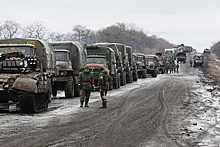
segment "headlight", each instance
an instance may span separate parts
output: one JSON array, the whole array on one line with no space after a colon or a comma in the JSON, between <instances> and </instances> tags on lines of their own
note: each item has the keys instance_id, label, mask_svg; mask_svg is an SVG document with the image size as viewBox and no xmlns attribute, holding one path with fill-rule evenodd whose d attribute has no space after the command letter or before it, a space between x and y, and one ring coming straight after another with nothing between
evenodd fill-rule
<instances>
[{"instance_id":1,"label":"headlight","mask_svg":"<svg viewBox=\"0 0 220 147\"><path fill-rule=\"evenodd\" d=\"M60 72L60 75L63 76L64 76L64 72Z\"/></svg>"}]
</instances>

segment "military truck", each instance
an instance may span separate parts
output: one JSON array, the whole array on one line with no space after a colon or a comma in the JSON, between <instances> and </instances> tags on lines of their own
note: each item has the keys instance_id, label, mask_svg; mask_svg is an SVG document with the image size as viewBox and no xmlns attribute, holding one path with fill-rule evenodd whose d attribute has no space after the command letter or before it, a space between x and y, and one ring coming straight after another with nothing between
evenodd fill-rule
<instances>
[{"instance_id":1,"label":"military truck","mask_svg":"<svg viewBox=\"0 0 220 147\"><path fill-rule=\"evenodd\" d=\"M79 42L75 41L60 41L56 42L50 42L51 45L55 48L56 58L57 59L56 66L58 67L59 71L57 77L53 79L53 83L52 92L53 96L56 96L58 90L64 90L65 92L65 97L71 98L75 96L76 97L80 96L80 91L78 87L78 77L79 73L83 70L86 65L86 58L87 54L86 50Z\"/></svg>"},{"instance_id":2,"label":"military truck","mask_svg":"<svg viewBox=\"0 0 220 147\"><path fill-rule=\"evenodd\" d=\"M100 72L100 69L101 67L108 72L108 74L112 77L113 81L109 83L110 90L114 88L115 89L120 88L120 75L117 68L116 67L116 61L115 54L114 50L110 48L105 46L101 46L94 44L88 44L86 45L87 53L87 66L89 66L94 76L95 87L98 88L98 80Z\"/></svg>"},{"instance_id":3,"label":"military truck","mask_svg":"<svg viewBox=\"0 0 220 147\"><path fill-rule=\"evenodd\" d=\"M206 49L208 48L204 49L203 54L210 54L210 49Z\"/></svg>"},{"instance_id":4,"label":"military truck","mask_svg":"<svg viewBox=\"0 0 220 147\"><path fill-rule=\"evenodd\" d=\"M36 39L13 38L15 39L0 40L0 105L0 109L6 109L12 111L20 110L22 112L38 112L42 111L47 110L48 104L51 100L51 80L55 75L55 56L53 47L46 42Z\"/></svg>"},{"instance_id":5,"label":"military truck","mask_svg":"<svg viewBox=\"0 0 220 147\"><path fill-rule=\"evenodd\" d=\"M163 58L163 54L161 52L157 52L159 53L156 53L157 58L158 56L159 61L159 65L158 69L161 74L164 74L165 72L165 59Z\"/></svg>"},{"instance_id":6,"label":"military truck","mask_svg":"<svg viewBox=\"0 0 220 147\"><path fill-rule=\"evenodd\" d=\"M193 67L202 67L204 63L204 56L200 55L195 55L193 58Z\"/></svg>"},{"instance_id":7,"label":"military truck","mask_svg":"<svg viewBox=\"0 0 220 147\"><path fill-rule=\"evenodd\" d=\"M135 53L137 56L137 65L138 77L141 78L146 78L147 76L147 64L146 55L142 53Z\"/></svg>"},{"instance_id":8,"label":"military truck","mask_svg":"<svg viewBox=\"0 0 220 147\"><path fill-rule=\"evenodd\" d=\"M148 54L147 56L146 54L147 66L148 64L147 69L147 74L149 74L153 77L157 77L157 75L159 71L158 69L159 65L159 59L156 55L150 54Z\"/></svg>"},{"instance_id":9,"label":"military truck","mask_svg":"<svg viewBox=\"0 0 220 147\"><path fill-rule=\"evenodd\" d=\"M177 63L186 63L186 57L187 59L186 53L182 52L178 52L180 53L177 53L176 57Z\"/></svg>"},{"instance_id":10,"label":"military truck","mask_svg":"<svg viewBox=\"0 0 220 147\"><path fill-rule=\"evenodd\" d=\"M138 77L137 66L136 60L137 62L137 55L132 52L132 47L130 46L126 46L126 52L128 55L128 59L130 68L130 72L131 72L129 79L127 76L127 83L132 83L133 81L137 81Z\"/></svg>"},{"instance_id":11,"label":"military truck","mask_svg":"<svg viewBox=\"0 0 220 147\"><path fill-rule=\"evenodd\" d=\"M127 83L132 83L133 81L133 74L131 70L131 66L130 66L128 54L129 52L129 48L127 48L124 44L118 43L114 43L117 47L121 53L122 57L122 63L124 71L123 70L123 75L121 79L121 82L125 82L121 84L124 85ZM131 57L131 47L130 50L130 54L129 54ZM123 78L125 79L122 79Z\"/></svg>"},{"instance_id":12,"label":"military truck","mask_svg":"<svg viewBox=\"0 0 220 147\"><path fill-rule=\"evenodd\" d=\"M94 43L99 46L104 46L109 47L114 50L115 53L116 63L117 72L120 76L120 85L122 86L126 84L126 74L123 63L124 63L122 59L122 53L119 51L117 43Z\"/></svg>"}]
</instances>

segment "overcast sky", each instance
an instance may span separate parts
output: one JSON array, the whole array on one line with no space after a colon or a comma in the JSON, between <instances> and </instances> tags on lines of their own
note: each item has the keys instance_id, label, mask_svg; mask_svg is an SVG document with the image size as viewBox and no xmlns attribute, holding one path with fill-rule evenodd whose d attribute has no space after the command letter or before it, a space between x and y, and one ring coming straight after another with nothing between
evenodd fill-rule
<instances>
[{"instance_id":1,"label":"overcast sky","mask_svg":"<svg viewBox=\"0 0 220 147\"><path fill-rule=\"evenodd\" d=\"M204 48L208 48L213 45L213 43L220 41L220 0L107 0L32 0L1 0L1 6L0 11L1 13L0 22L7 20L12 20L25 25L37 21L42 21L46 27L52 31L57 32L64 33L72 31L73 26L78 25L86 26L89 29L96 31L100 29L118 23L116 22L132 23L148 32L148 35L155 35L177 45L182 43L202 51Z\"/></svg>"}]
</instances>

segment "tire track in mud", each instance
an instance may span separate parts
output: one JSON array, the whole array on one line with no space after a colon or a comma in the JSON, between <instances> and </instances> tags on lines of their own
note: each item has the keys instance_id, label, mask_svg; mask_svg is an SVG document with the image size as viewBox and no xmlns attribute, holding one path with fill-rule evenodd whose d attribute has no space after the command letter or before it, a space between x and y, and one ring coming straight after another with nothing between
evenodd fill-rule
<instances>
[{"instance_id":1,"label":"tire track in mud","mask_svg":"<svg viewBox=\"0 0 220 147\"><path fill-rule=\"evenodd\" d=\"M173 116L172 118L172 115L178 115L178 111L180 110L176 110L174 109L179 109L185 102L186 97L189 97L190 95L190 90L189 88L192 83L186 83L187 78L183 78L180 80L178 80L178 83L173 84L173 82L170 83L166 85L167 88L168 86L170 90L164 90L162 95L161 93L160 96L164 98L159 98L164 100L165 112L167 115L163 115L160 123L161 127L161 130L160 130L163 135L165 142L172 146L189 146L189 144L185 142L184 142L175 135L178 135L178 130L175 130L173 133L172 127L173 129L173 125L177 125L173 119L176 117L180 117L178 116ZM190 111L189 109L188 111L183 117L192 113L191 109ZM173 112L177 112L177 114L173 114L171 113ZM170 117L166 117L170 114L172 114ZM167 92L167 95L163 94ZM171 129L169 129L169 126L171 126ZM175 128L177 129L179 127ZM176 97L177 99L174 98Z\"/></svg>"},{"instance_id":2,"label":"tire track in mud","mask_svg":"<svg viewBox=\"0 0 220 147\"><path fill-rule=\"evenodd\" d=\"M159 118L160 118L164 111L164 109L161 102L160 108L156 109L158 110L156 112L155 109L153 111L151 110L150 116L148 120L143 123L145 123L144 127L145 125L144 131L141 131L141 135L138 135L140 132L137 132L137 135L132 134L133 138L131 137L127 134L129 136L124 137L125 138L124 140L125 142L118 143L117 140L114 139L114 137L117 138L116 133L114 133L117 129L117 125L120 125L121 122L128 119L129 115L133 115L132 114L134 110L132 107L137 107L140 105L132 103L130 103L130 107L126 108L126 110L121 113L118 119L114 120L108 128L105 133L106 138L107 138L105 142L106 142L107 146L111 147L112 146L123 146L127 145L132 146L136 146L147 137L149 136L149 131L150 130L152 130L150 133L152 133L153 130L152 129L152 126L156 127L156 123ZM144 99L147 95L148 100L144 102L147 103L153 99L153 98L157 97L158 94L159 93L151 90L146 91L146 86L144 88L134 90L123 97L119 104L117 105L122 106L124 105L127 106L125 103L130 100L126 97L132 93L135 95L136 92L140 90L140 91L144 91L145 89L145 92L139 93L139 99ZM143 109L138 111L139 113L137 114L139 114L144 112L148 110ZM156 89L158 90L157 91L162 88L160 87ZM132 139L130 140L126 139L128 138ZM128 144L122 144L126 142ZM131 121L135 121L134 119ZM149 86L147 86L147 87L151 87ZM160 101L159 98L158 101ZM154 132L156 130L155 128ZM142 116L145 117L147 116Z\"/></svg>"}]
</instances>

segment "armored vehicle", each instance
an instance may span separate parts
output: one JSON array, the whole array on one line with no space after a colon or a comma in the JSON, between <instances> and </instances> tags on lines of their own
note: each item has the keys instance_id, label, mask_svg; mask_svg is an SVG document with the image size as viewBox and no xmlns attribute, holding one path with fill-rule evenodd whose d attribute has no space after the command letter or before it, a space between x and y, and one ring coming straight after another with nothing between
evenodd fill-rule
<instances>
[{"instance_id":1,"label":"armored vehicle","mask_svg":"<svg viewBox=\"0 0 220 147\"><path fill-rule=\"evenodd\" d=\"M147 65L148 65L147 68L147 74L149 74L153 77L157 77L159 64L159 59L156 55L150 54L148 55L146 55Z\"/></svg>"},{"instance_id":2,"label":"armored vehicle","mask_svg":"<svg viewBox=\"0 0 220 147\"><path fill-rule=\"evenodd\" d=\"M59 70L57 77L53 79L54 84L52 88L53 97L57 95L57 90L64 90L65 92L65 97L71 98L75 96L76 97L80 96L80 91L78 87L78 77L79 73L83 70L86 65L86 58L87 54L86 50L79 42L75 41L74 42L70 41L60 41L56 42L50 42L50 43L55 49L56 57L57 61L56 64Z\"/></svg>"},{"instance_id":3,"label":"armored vehicle","mask_svg":"<svg viewBox=\"0 0 220 147\"><path fill-rule=\"evenodd\" d=\"M202 67L204 63L204 56L200 55L195 55L193 58L193 67Z\"/></svg>"},{"instance_id":4,"label":"armored vehicle","mask_svg":"<svg viewBox=\"0 0 220 147\"><path fill-rule=\"evenodd\" d=\"M137 65L138 77L141 78L146 78L147 76L147 64L146 55L142 53L135 53L137 56Z\"/></svg>"},{"instance_id":5,"label":"armored vehicle","mask_svg":"<svg viewBox=\"0 0 220 147\"><path fill-rule=\"evenodd\" d=\"M101 46L94 44L88 44L86 45L87 53L87 66L89 66L94 76L95 87L98 88L98 80L100 72L100 69L101 67L108 72L108 73L112 78L113 80L109 84L110 89L114 88L115 89L116 89L120 87L120 75L117 68L116 67L116 59L114 50L110 48L105 46Z\"/></svg>"},{"instance_id":6,"label":"armored vehicle","mask_svg":"<svg viewBox=\"0 0 220 147\"><path fill-rule=\"evenodd\" d=\"M186 57L187 59L186 53L182 52L178 52L180 53L177 53L176 57L177 63L186 63Z\"/></svg>"},{"instance_id":7,"label":"armored vehicle","mask_svg":"<svg viewBox=\"0 0 220 147\"><path fill-rule=\"evenodd\" d=\"M53 47L46 42L40 40L34 39L30 39L16 38L14 39L0 40L0 99L1 109L8 109L12 111L20 110L22 112L37 112L41 111L46 110L51 99L51 78L53 78L55 74L55 58L54 51Z\"/></svg>"}]
</instances>

